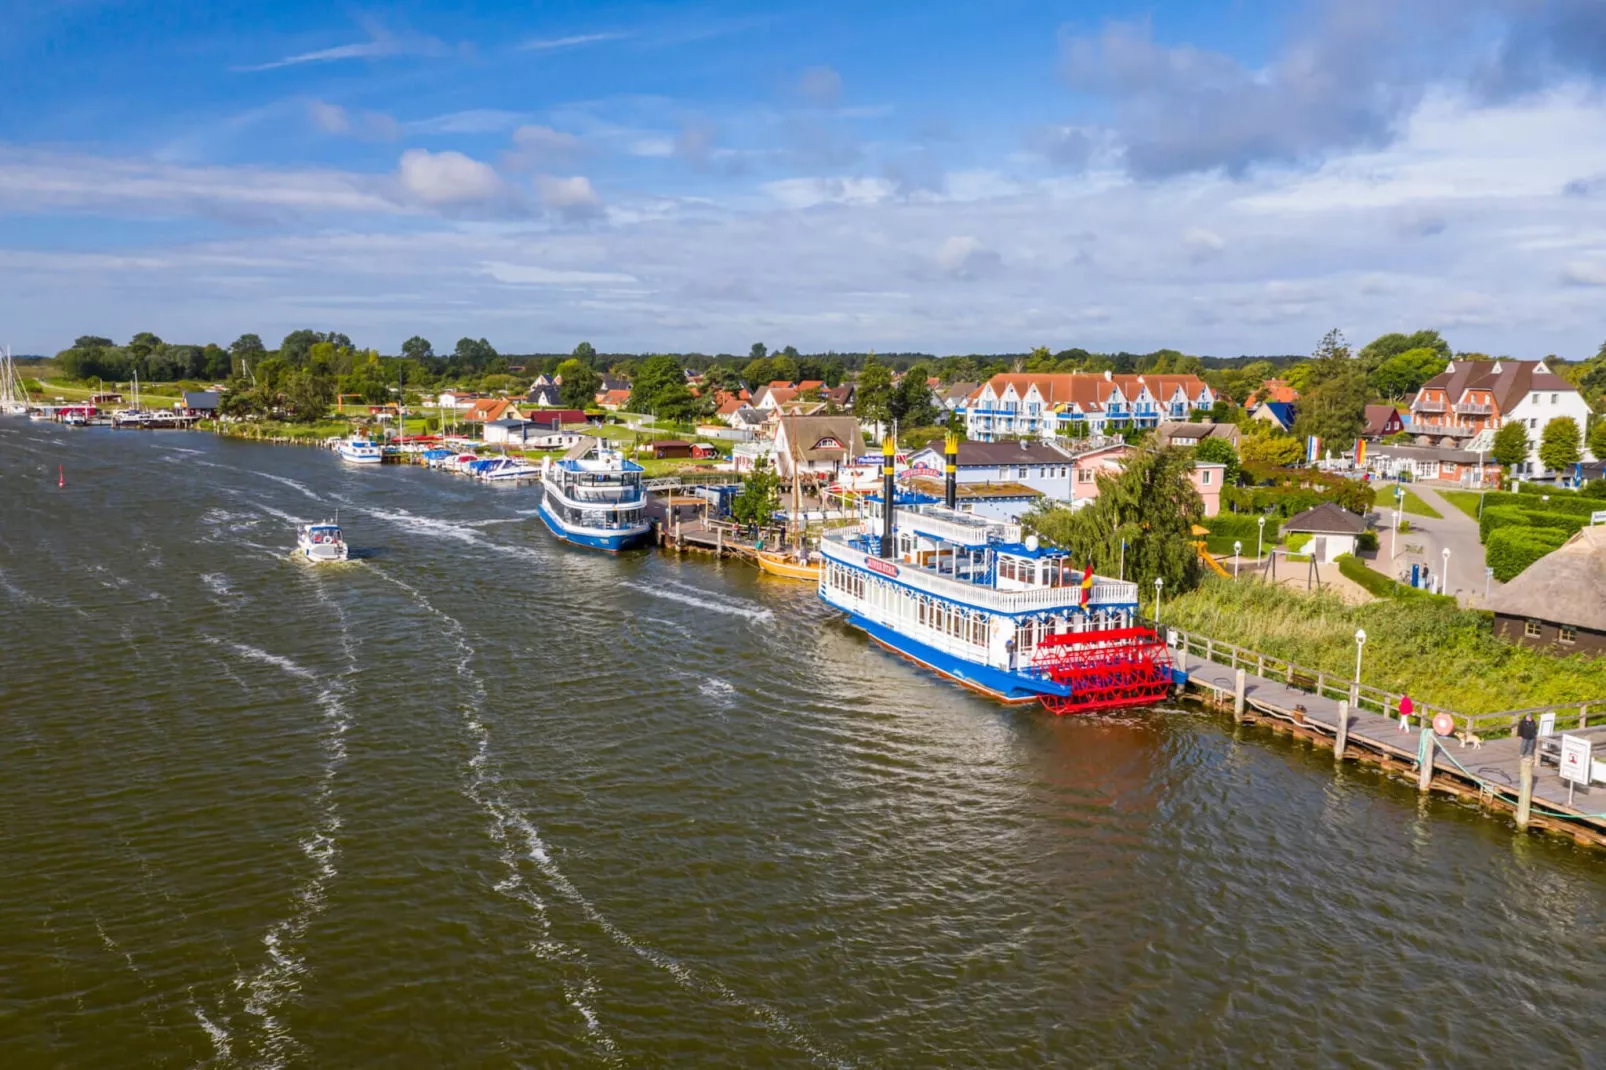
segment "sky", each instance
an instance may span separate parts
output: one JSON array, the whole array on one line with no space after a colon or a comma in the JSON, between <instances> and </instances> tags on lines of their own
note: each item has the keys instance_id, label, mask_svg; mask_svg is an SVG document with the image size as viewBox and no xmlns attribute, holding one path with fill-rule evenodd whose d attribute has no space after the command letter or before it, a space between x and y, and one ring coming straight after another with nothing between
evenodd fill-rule
<instances>
[{"instance_id":1,"label":"sky","mask_svg":"<svg viewBox=\"0 0 1606 1070\"><path fill-rule=\"evenodd\" d=\"M1587 358L1606 340L1606 2L1598 0L1262 0L718 3L180 3L0 0L0 340L19 352L55 352L82 334L226 343L247 330L273 343L294 328L337 330L388 353L419 333L444 352L466 334L509 352L564 352L586 339L602 351L745 352L753 341L814 351L1020 352L1035 346L1229 355L1308 352L1334 326L1359 344L1386 330L1440 329L1458 351Z\"/></svg>"}]
</instances>

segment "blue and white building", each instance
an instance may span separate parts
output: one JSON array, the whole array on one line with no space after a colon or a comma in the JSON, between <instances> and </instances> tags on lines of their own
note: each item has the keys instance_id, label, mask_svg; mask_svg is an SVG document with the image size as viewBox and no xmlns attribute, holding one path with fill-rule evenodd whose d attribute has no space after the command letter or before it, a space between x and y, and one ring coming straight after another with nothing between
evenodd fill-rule
<instances>
[{"instance_id":1,"label":"blue and white building","mask_svg":"<svg viewBox=\"0 0 1606 1070\"><path fill-rule=\"evenodd\" d=\"M881 557L882 498L873 498L859 528L826 533L820 545L823 562L818 595L879 643L963 685L1008 703L1022 703L1070 693L1033 660L1039 642L1048 635L1129 627L1138 610L1136 584L1094 576L1083 603L1083 572L1064 553L1022 536L1020 526L950 509L924 495L898 495L894 507L891 555Z\"/></svg>"},{"instance_id":2,"label":"blue and white building","mask_svg":"<svg viewBox=\"0 0 1606 1070\"><path fill-rule=\"evenodd\" d=\"M573 447L562 459L544 458L541 473L543 494L538 513L545 524L558 538L587 547L616 553L645 541L651 528L645 514L645 493L642 482L643 468L596 439L589 438Z\"/></svg>"},{"instance_id":3,"label":"blue and white building","mask_svg":"<svg viewBox=\"0 0 1606 1070\"><path fill-rule=\"evenodd\" d=\"M1109 373L999 374L984 384L965 402L966 439L984 442L1027 437L1046 439L1117 434L1132 428L1152 428L1167 420L1185 420L1195 411L1211 409L1217 399L1206 383L1195 375L1118 375Z\"/></svg>"}]
</instances>

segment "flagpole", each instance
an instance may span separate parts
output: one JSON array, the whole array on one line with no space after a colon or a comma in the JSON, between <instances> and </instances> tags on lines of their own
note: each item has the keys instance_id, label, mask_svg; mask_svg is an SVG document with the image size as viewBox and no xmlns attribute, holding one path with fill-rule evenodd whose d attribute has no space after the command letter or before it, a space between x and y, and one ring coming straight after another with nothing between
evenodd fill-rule
<instances>
[{"instance_id":1,"label":"flagpole","mask_svg":"<svg viewBox=\"0 0 1606 1070\"><path fill-rule=\"evenodd\" d=\"M1126 546L1126 540L1123 538L1121 545L1120 558L1120 573L1119 578L1121 582L1124 582L1124 558Z\"/></svg>"}]
</instances>

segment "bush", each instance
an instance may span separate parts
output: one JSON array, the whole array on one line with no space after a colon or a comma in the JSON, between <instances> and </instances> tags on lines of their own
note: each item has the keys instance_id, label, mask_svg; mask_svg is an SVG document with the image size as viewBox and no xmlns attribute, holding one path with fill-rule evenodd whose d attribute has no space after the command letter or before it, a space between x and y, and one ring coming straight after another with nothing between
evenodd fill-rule
<instances>
[{"instance_id":1,"label":"bush","mask_svg":"<svg viewBox=\"0 0 1606 1070\"><path fill-rule=\"evenodd\" d=\"M1212 537L1226 537L1229 544L1234 539L1241 539L1247 547L1252 547L1259 533L1258 516L1253 515L1224 513L1205 520L1202 525L1209 529ZM1264 539L1266 545L1274 545L1279 541L1281 520L1277 515L1267 516Z\"/></svg>"},{"instance_id":2,"label":"bush","mask_svg":"<svg viewBox=\"0 0 1606 1070\"><path fill-rule=\"evenodd\" d=\"M1359 550L1373 552L1378 551L1379 543L1377 532L1369 530L1360 534L1357 539L1357 544Z\"/></svg>"},{"instance_id":3,"label":"bush","mask_svg":"<svg viewBox=\"0 0 1606 1070\"><path fill-rule=\"evenodd\" d=\"M1516 506L1523 509L1536 509L1552 513L1560 513L1587 517L1597 508L1590 499L1570 493L1555 495L1547 488L1542 493L1552 495L1549 501L1543 501L1529 494L1503 491L1489 492L1485 498L1485 506Z\"/></svg>"},{"instance_id":4,"label":"bush","mask_svg":"<svg viewBox=\"0 0 1606 1070\"><path fill-rule=\"evenodd\" d=\"M1537 496L1548 495L1553 498L1564 497L1577 497L1577 493L1569 488L1556 488L1553 484L1529 482L1524 481L1518 488L1517 493L1524 496Z\"/></svg>"},{"instance_id":5,"label":"bush","mask_svg":"<svg viewBox=\"0 0 1606 1070\"><path fill-rule=\"evenodd\" d=\"M1494 577L1504 583L1511 580L1534 562L1559 547L1571 537L1570 532L1549 528L1526 529L1512 526L1500 528L1492 532L1486 542L1486 562L1494 571Z\"/></svg>"},{"instance_id":6,"label":"bush","mask_svg":"<svg viewBox=\"0 0 1606 1070\"><path fill-rule=\"evenodd\" d=\"M1526 529L1554 529L1570 534L1588 523L1588 514L1580 515L1566 513L1525 509L1502 505L1486 507L1480 522L1480 538L1486 545L1494 531L1510 527Z\"/></svg>"},{"instance_id":7,"label":"bush","mask_svg":"<svg viewBox=\"0 0 1606 1070\"><path fill-rule=\"evenodd\" d=\"M1313 534L1306 532L1290 534L1286 541L1286 548L1290 551L1298 551L1303 549L1312 540Z\"/></svg>"},{"instance_id":8,"label":"bush","mask_svg":"<svg viewBox=\"0 0 1606 1070\"><path fill-rule=\"evenodd\" d=\"M1579 493L1581 497L1598 501L1606 498L1606 479L1595 479L1585 484Z\"/></svg>"}]
</instances>

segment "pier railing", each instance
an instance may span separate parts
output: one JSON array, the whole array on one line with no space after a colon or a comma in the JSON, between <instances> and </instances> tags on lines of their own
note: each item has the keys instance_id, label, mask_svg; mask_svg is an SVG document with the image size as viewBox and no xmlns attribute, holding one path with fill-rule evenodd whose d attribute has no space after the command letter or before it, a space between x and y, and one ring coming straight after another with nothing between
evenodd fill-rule
<instances>
[{"instance_id":1,"label":"pier railing","mask_svg":"<svg viewBox=\"0 0 1606 1070\"><path fill-rule=\"evenodd\" d=\"M1179 660L1178 668L1187 670L1192 659L1198 659L1255 675L1326 699L1349 701L1351 708L1397 718L1401 693L1355 681L1354 677L1301 665L1290 660L1178 629L1161 627L1160 631ZM1606 698L1591 701L1532 707L1481 714L1467 714L1413 699L1412 722L1427 727L1439 713L1449 714L1458 730L1482 736L1502 730L1510 730L1524 714L1556 713L1556 730L1586 727L1592 714L1598 722L1606 722Z\"/></svg>"}]
</instances>

